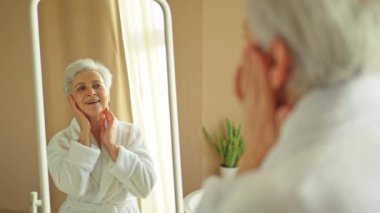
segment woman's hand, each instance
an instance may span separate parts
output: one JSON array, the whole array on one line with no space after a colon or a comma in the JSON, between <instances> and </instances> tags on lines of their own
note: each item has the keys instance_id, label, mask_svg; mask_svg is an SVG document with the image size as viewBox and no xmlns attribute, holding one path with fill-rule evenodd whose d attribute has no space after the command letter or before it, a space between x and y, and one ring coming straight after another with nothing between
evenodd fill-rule
<instances>
[{"instance_id":1,"label":"woman's hand","mask_svg":"<svg viewBox=\"0 0 380 213\"><path fill-rule=\"evenodd\" d=\"M80 136L78 140L80 143L86 146L90 146L90 142L89 137L90 136L91 126L89 121L83 112L80 110L75 101L71 95L70 94L67 98L74 112L75 117L79 124L80 128Z\"/></svg>"},{"instance_id":2,"label":"woman's hand","mask_svg":"<svg viewBox=\"0 0 380 213\"><path fill-rule=\"evenodd\" d=\"M283 89L277 85L282 85L283 81L279 82L273 76L279 77L280 68L273 69L273 66L277 65L273 61L277 62L275 56L267 54L260 49L254 46L252 42L247 42L243 53L241 62L238 68L236 78L236 94L242 105L244 114L245 134L247 141L245 152L242 157L240 167L240 171L255 169L259 167L265 157L277 140L279 133L280 126L292 107L283 99Z\"/></svg>"},{"instance_id":3,"label":"woman's hand","mask_svg":"<svg viewBox=\"0 0 380 213\"><path fill-rule=\"evenodd\" d=\"M110 156L113 161L116 161L118 154L119 147L118 145L114 143L114 137L113 132L114 128L114 122L115 118L114 114L110 111L108 107L104 110L104 111L102 116L100 117L99 122L100 134L101 142L107 150Z\"/></svg>"}]
</instances>

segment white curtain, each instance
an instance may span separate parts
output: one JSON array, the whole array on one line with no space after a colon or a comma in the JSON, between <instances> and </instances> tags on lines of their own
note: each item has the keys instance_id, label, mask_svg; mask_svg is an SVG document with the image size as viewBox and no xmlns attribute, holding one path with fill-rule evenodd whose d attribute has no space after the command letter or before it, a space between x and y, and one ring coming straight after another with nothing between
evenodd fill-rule
<instances>
[{"instance_id":1,"label":"white curtain","mask_svg":"<svg viewBox=\"0 0 380 213\"><path fill-rule=\"evenodd\" d=\"M130 86L133 121L136 124L142 129L153 158L158 176L158 180L156 185L150 195L146 199L142 199L141 206L143 213L175 213L175 201L171 137L169 110L166 57L165 52L164 27L163 14L158 4L151 0L119 0L119 6L128 74Z\"/></svg>"}]
</instances>

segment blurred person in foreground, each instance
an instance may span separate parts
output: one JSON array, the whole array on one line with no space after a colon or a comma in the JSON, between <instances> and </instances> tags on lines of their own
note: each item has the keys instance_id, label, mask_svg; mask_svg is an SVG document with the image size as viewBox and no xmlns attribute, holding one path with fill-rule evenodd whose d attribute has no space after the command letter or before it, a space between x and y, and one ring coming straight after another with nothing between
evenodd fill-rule
<instances>
[{"instance_id":1,"label":"blurred person in foreground","mask_svg":"<svg viewBox=\"0 0 380 213\"><path fill-rule=\"evenodd\" d=\"M245 135L249 147L245 155L246 159L250 158L250 167L241 175L233 180L221 180L205 183L205 193L197 209L197 213L210 212L227 213L262 212L301 213L305 212L326 213L355 213L380 212L380 43L380 1L374 0L247 0L247 18L246 41L235 81L236 95L243 108Z\"/></svg>"}]
</instances>

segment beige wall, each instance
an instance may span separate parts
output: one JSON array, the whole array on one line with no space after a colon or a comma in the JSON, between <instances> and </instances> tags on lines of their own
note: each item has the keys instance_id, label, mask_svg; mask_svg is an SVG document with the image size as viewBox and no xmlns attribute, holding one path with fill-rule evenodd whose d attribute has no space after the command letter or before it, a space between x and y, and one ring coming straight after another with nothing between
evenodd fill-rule
<instances>
[{"instance_id":1,"label":"beige wall","mask_svg":"<svg viewBox=\"0 0 380 213\"><path fill-rule=\"evenodd\" d=\"M236 66L238 62L242 43L242 34L241 25L243 17L242 1L220 0L168 0L171 7L173 19L174 43L176 73L181 147L182 168L184 195L199 188L203 179L211 174L218 173L219 161L218 157L210 148L204 139L201 129L205 125L211 132L219 129L226 116L237 122L241 120L239 107L233 93L233 78Z\"/></svg>"},{"instance_id":2,"label":"beige wall","mask_svg":"<svg viewBox=\"0 0 380 213\"><path fill-rule=\"evenodd\" d=\"M202 50L203 56L202 77L203 88L202 95L202 123L207 129L216 131L222 129L222 124L227 116L236 122L240 122L240 109L234 94L234 78L235 72L239 59L242 43L242 27L243 14L241 1L219 0L203 0L203 46ZM208 176L219 172L219 159L217 154L210 147L203 137L202 144L202 179Z\"/></svg>"},{"instance_id":3,"label":"beige wall","mask_svg":"<svg viewBox=\"0 0 380 213\"><path fill-rule=\"evenodd\" d=\"M1 171L0 180L0 209L6 209L25 212L29 212L29 193L32 191L39 191L39 186L37 156L37 147L35 129L33 81L33 77L28 12L29 6L29 1L25 0L0 0L0 60L1 68L0 75L1 107L0 114L1 118L0 127L0 167Z\"/></svg>"}]
</instances>

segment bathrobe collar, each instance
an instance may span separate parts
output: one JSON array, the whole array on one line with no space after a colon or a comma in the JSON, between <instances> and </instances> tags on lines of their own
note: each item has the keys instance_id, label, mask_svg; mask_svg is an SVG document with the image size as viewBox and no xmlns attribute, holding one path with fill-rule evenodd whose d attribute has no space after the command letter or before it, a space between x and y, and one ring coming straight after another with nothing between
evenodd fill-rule
<instances>
[{"instance_id":1,"label":"bathrobe collar","mask_svg":"<svg viewBox=\"0 0 380 213\"><path fill-rule=\"evenodd\" d=\"M71 120L69 128L70 132L71 135L73 139L78 139L80 135L80 127L78 122L76 118L74 116L72 120ZM91 147L100 149L97 143L95 138L91 132L90 134L90 139ZM115 126L114 131L115 131L116 131L118 123L118 121L116 117L115 116L114 123Z\"/></svg>"}]
</instances>

